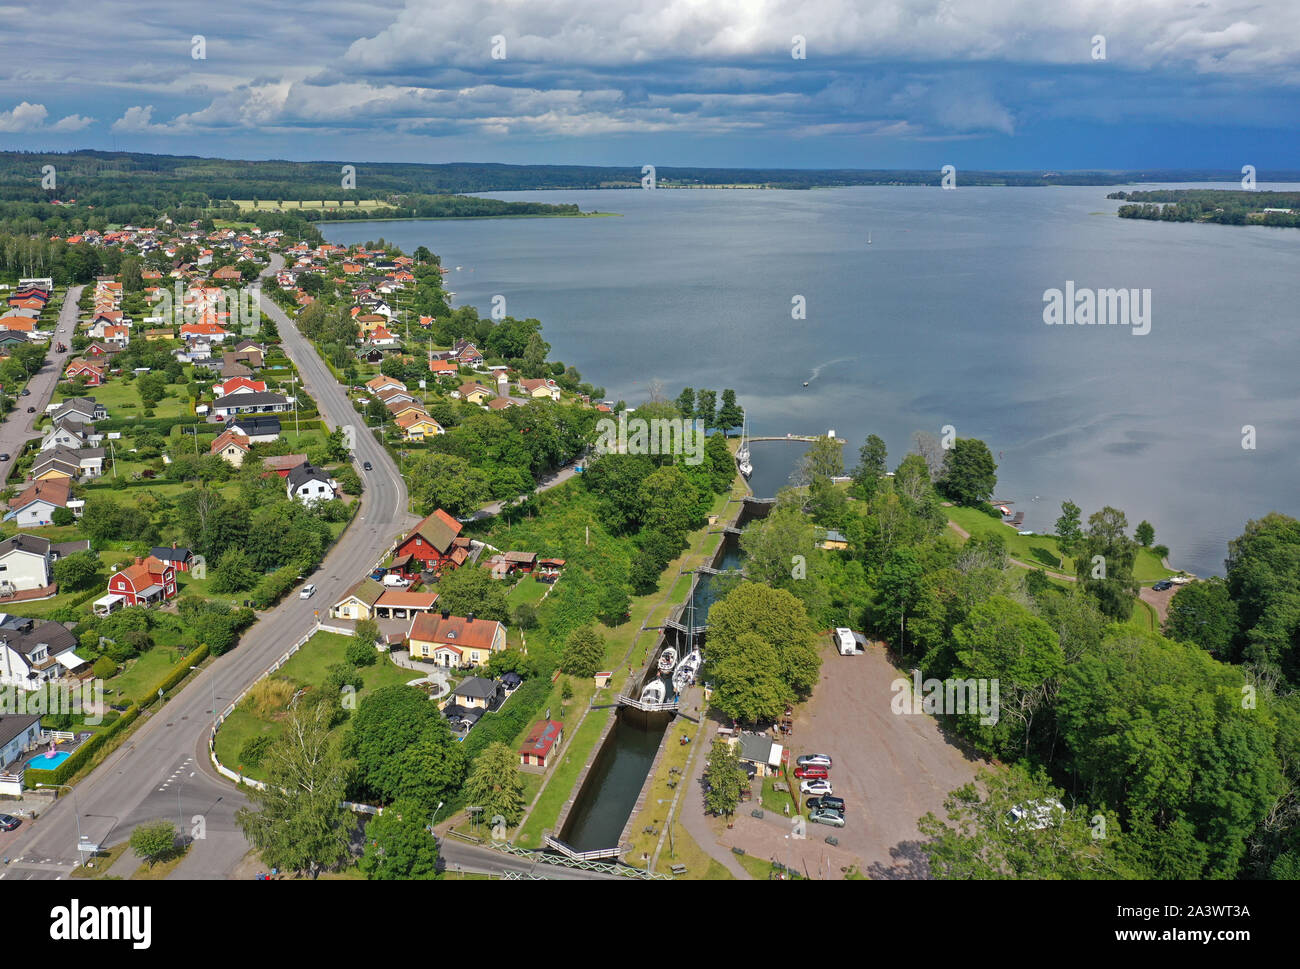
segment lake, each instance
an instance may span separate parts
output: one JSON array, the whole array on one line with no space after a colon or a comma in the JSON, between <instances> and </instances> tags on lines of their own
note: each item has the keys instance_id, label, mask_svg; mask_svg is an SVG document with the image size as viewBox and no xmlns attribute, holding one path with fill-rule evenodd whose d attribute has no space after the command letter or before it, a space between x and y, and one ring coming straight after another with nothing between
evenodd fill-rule
<instances>
[{"instance_id":1,"label":"lake","mask_svg":"<svg viewBox=\"0 0 1300 969\"><path fill-rule=\"evenodd\" d=\"M1274 510L1295 514L1299 348L1294 289L1300 230L1119 220L1107 187L978 188L865 187L810 191L655 190L493 193L496 198L579 203L620 217L339 223L321 226L328 240L344 244L385 238L411 253L421 243L440 255L455 305L474 304L486 315L500 293L511 316L540 318L554 358L575 366L610 397L636 405L657 385L671 398L684 386L735 389L756 435L836 433L847 440L847 466L868 432L885 438L893 468L918 430L984 439L999 463L997 498L1013 500L1031 529L1050 532L1063 499L1073 499L1087 515L1108 503L1126 511L1131 526L1147 518L1176 566L1204 575L1222 573L1227 544L1250 519ZM1151 332L1138 336L1130 326L1053 326L1044 324L1044 292L1075 287L1150 289ZM755 486L769 492L781 483L800 448L782 442L755 451ZM793 298L806 302L806 319L792 319ZM1255 448L1242 448L1245 425L1255 428Z\"/></svg>"}]
</instances>

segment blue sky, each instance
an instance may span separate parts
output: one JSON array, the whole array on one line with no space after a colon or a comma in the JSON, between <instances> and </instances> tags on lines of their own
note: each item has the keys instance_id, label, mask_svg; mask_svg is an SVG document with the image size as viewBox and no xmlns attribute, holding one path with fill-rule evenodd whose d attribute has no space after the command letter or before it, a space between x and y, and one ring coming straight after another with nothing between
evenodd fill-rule
<instances>
[{"instance_id":1,"label":"blue sky","mask_svg":"<svg viewBox=\"0 0 1300 969\"><path fill-rule=\"evenodd\" d=\"M255 158L657 165L1055 169L1124 168L1298 168L1300 160L1300 4L1289 2L1059 0L487 0L364 4L331 0L288 6L54 0L37 8L6 7L0 25L11 54L0 67L0 148L38 150L91 148ZM804 58L792 57L796 36L804 39Z\"/></svg>"}]
</instances>

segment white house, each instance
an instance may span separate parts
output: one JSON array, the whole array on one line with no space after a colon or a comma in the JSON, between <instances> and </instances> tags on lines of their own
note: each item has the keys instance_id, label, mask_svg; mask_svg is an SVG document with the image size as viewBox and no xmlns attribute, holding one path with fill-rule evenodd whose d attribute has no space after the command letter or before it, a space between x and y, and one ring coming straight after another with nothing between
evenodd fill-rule
<instances>
[{"instance_id":1,"label":"white house","mask_svg":"<svg viewBox=\"0 0 1300 969\"><path fill-rule=\"evenodd\" d=\"M307 463L305 463L290 470L287 479L287 494L290 499L299 501L310 506L320 501L327 501L335 498L335 485L326 472Z\"/></svg>"},{"instance_id":2,"label":"white house","mask_svg":"<svg viewBox=\"0 0 1300 969\"><path fill-rule=\"evenodd\" d=\"M86 666L86 662L76 655L77 638L61 623L0 614L0 685L30 690Z\"/></svg>"},{"instance_id":3,"label":"white house","mask_svg":"<svg viewBox=\"0 0 1300 969\"><path fill-rule=\"evenodd\" d=\"M223 419L239 414L289 411L291 404L290 398L271 392L251 392L234 394L219 398L214 401L213 409L216 416Z\"/></svg>"},{"instance_id":4,"label":"white house","mask_svg":"<svg viewBox=\"0 0 1300 969\"><path fill-rule=\"evenodd\" d=\"M39 714L0 714L0 795L22 797L22 766L14 767L14 773L5 773L5 768L9 765L18 763L24 752L39 741L41 731Z\"/></svg>"}]
</instances>

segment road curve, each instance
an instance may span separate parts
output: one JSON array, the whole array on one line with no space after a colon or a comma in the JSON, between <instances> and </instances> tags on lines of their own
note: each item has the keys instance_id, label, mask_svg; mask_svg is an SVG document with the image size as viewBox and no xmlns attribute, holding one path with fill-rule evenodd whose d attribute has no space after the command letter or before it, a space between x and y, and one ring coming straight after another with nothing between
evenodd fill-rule
<instances>
[{"instance_id":1,"label":"road curve","mask_svg":"<svg viewBox=\"0 0 1300 969\"><path fill-rule=\"evenodd\" d=\"M91 841L110 846L125 839L135 825L158 818L177 820L188 834L201 824L202 834L173 876L177 878L221 879L229 877L249 848L234 820L235 811L247 802L235 786L215 773L207 758L207 740L213 720L213 694L219 710L255 681L285 650L312 628L318 609L321 614L371 567L416 518L407 511L407 491L394 462L368 431L346 395L311 345L279 307L263 298L262 309L277 324L283 348L298 369L304 385L330 426L356 425L354 460L371 462L374 471L361 473L365 488L357 515L311 578L318 591L311 600L301 600L295 591L276 608L263 612L236 649L216 659L185 688L147 716L127 741L77 786L75 800L65 795L36 822L25 824L3 848L12 861L0 874L6 880L62 877L76 863L78 828ZM271 276L281 268L284 259L276 255L261 277Z\"/></svg>"}]
</instances>

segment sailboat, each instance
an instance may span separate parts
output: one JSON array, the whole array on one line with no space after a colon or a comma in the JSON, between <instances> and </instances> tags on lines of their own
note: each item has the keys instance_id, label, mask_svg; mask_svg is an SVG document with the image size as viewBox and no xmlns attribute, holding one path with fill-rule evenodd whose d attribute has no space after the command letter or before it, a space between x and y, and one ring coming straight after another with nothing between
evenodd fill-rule
<instances>
[{"instance_id":1,"label":"sailboat","mask_svg":"<svg viewBox=\"0 0 1300 969\"><path fill-rule=\"evenodd\" d=\"M753 470L750 460L747 414L747 410L743 415L741 441L736 453L736 458L739 471L745 478L749 478Z\"/></svg>"},{"instance_id":2,"label":"sailboat","mask_svg":"<svg viewBox=\"0 0 1300 969\"><path fill-rule=\"evenodd\" d=\"M686 655L678 665L673 675L673 687L679 694L694 683L696 675L702 663L702 655L699 649L695 648Z\"/></svg>"},{"instance_id":3,"label":"sailboat","mask_svg":"<svg viewBox=\"0 0 1300 969\"><path fill-rule=\"evenodd\" d=\"M665 646L658 663L658 667L661 673L668 673L672 671L677 663L677 653L674 647L670 646Z\"/></svg>"},{"instance_id":4,"label":"sailboat","mask_svg":"<svg viewBox=\"0 0 1300 969\"><path fill-rule=\"evenodd\" d=\"M870 230L869 230L867 242L868 245L871 245L872 243Z\"/></svg>"},{"instance_id":5,"label":"sailboat","mask_svg":"<svg viewBox=\"0 0 1300 969\"><path fill-rule=\"evenodd\" d=\"M660 678L656 678L647 683L643 690L639 699L641 703L648 704L658 704L663 703L666 695L666 688L664 683Z\"/></svg>"}]
</instances>

